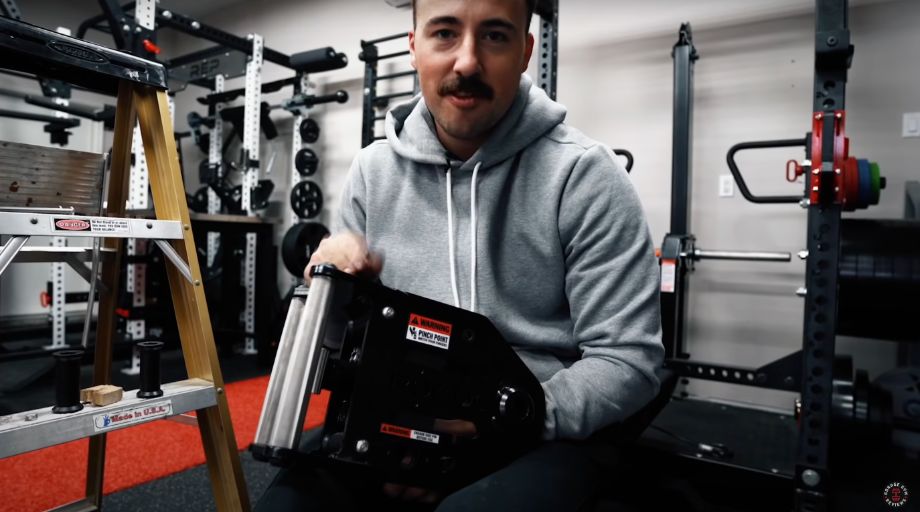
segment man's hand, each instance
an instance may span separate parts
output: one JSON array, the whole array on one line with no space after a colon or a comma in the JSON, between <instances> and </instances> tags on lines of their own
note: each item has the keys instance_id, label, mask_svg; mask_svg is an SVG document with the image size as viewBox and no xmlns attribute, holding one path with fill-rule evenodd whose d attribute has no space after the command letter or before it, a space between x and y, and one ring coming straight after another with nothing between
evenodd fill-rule
<instances>
[{"instance_id":1,"label":"man's hand","mask_svg":"<svg viewBox=\"0 0 920 512\"><path fill-rule=\"evenodd\" d=\"M315 265L327 263L334 265L345 273L370 277L376 277L382 271L383 259L381 255L370 251L364 238L354 233L348 232L325 238L311 256L309 263L304 271L304 275L307 285L311 284L312 278L309 274L309 269Z\"/></svg>"}]
</instances>

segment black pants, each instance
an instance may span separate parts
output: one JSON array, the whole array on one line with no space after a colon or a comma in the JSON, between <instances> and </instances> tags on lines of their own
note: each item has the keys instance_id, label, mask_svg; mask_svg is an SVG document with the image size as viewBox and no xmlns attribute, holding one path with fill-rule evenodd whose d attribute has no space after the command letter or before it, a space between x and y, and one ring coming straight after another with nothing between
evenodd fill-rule
<instances>
[{"instance_id":1,"label":"black pants","mask_svg":"<svg viewBox=\"0 0 920 512\"><path fill-rule=\"evenodd\" d=\"M556 441L544 443L503 468L446 497L437 505L424 505L386 497L381 491L382 482L373 482L346 471L316 466L306 461L280 471L272 483L256 504L255 512L294 511L378 511L382 510L454 512L458 511L547 512L579 511L591 509L597 489L615 461L615 451L610 446L591 442L571 442Z\"/></svg>"}]
</instances>

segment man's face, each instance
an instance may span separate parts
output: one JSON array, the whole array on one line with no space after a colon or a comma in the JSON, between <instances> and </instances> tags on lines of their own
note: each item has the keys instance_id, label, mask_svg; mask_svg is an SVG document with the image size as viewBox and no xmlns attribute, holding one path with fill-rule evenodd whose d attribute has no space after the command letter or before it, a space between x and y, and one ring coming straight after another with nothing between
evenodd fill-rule
<instances>
[{"instance_id":1,"label":"man's face","mask_svg":"<svg viewBox=\"0 0 920 512\"><path fill-rule=\"evenodd\" d=\"M533 38L525 25L526 5L525 0L416 0L416 27L409 35L412 63L418 72L422 93L437 126L439 136L467 143L481 144L510 107L517 92L521 73L525 71L533 48Z\"/></svg>"}]
</instances>

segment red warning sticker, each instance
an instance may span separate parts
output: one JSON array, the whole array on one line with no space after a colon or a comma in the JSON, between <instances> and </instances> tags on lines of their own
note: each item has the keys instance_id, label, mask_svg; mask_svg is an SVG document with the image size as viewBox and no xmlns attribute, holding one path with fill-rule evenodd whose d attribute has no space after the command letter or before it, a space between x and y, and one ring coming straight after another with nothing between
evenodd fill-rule
<instances>
[{"instance_id":1,"label":"red warning sticker","mask_svg":"<svg viewBox=\"0 0 920 512\"><path fill-rule=\"evenodd\" d=\"M415 430L386 423L382 423L380 429L381 433L392 435L405 438L427 442L435 444L439 443L439 435L427 432Z\"/></svg>"},{"instance_id":2,"label":"red warning sticker","mask_svg":"<svg viewBox=\"0 0 920 512\"><path fill-rule=\"evenodd\" d=\"M409 340L448 350L452 325L447 323L412 313L410 316L406 337Z\"/></svg>"}]
</instances>

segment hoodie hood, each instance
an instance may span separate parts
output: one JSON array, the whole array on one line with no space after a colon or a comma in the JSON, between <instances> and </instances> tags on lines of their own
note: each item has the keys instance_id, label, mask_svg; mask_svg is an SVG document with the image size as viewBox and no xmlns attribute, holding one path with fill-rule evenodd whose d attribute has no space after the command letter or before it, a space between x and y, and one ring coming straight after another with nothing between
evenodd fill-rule
<instances>
[{"instance_id":1,"label":"hoodie hood","mask_svg":"<svg viewBox=\"0 0 920 512\"><path fill-rule=\"evenodd\" d=\"M567 109L550 99L543 90L535 86L528 75L522 74L517 94L511 106L482 147L457 170L471 170L477 165L488 168L509 158L564 121ZM423 97L419 94L411 100L394 108L387 114L385 129L387 139L394 151L403 158L423 164L444 165L448 158L447 152L436 135L434 121Z\"/></svg>"}]
</instances>

